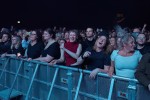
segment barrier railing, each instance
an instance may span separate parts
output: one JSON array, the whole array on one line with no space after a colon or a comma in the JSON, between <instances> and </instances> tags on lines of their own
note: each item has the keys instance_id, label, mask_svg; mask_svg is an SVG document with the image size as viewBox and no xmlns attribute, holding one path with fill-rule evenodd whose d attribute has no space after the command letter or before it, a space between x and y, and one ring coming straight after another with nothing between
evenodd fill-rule
<instances>
[{"instance_id":1,"label":"barrier railing","mask_svg":"<svg viewBox=\"0 0 150 100\"><path fill-rule=\"evenodd\" d=\"M32 100L30 99L37 100L149 100L150 96L150 92L144 87L138 83L139 82L135 79L124 78L122 77L116 76L110 77L106 74L102 73L99 73L96 78L97 79L90 79L89 77L90 71L81 69L68 67L64 66L54 65L55 66L50 66L46 63L35 61L28 61L23 59L11 58L0 58L0 98L3 99L7 99L7 100L21 95L23 96L18 98L21 100Z\"/></svg>"}]
</instances>

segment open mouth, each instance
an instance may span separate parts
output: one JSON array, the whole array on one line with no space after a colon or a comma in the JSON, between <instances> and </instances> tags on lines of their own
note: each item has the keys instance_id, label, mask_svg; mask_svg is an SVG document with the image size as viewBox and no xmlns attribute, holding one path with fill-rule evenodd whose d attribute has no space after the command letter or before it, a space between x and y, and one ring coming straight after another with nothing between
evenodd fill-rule
<instances>
[{"instance_id":1,"label":"open mouth","mask_svg":"<svg viewBox=\"0 0 150 100\"><path fill-rule=\"evenodd\" d=\"M100 45L103 45L101 44L103 43L99 42Z\"/></svg>"}]
</instances>

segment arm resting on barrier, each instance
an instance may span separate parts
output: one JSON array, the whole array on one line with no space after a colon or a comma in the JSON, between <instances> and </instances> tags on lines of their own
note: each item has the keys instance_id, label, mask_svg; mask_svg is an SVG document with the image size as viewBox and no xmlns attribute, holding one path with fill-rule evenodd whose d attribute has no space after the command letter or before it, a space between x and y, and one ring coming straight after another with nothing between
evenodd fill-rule
<instances>
[{"instance_id":1,"label":"arm resting on barrier","mask_svg":"<svg viewBox=\"0 0 150 100\"><path fill-rule=\"evenodd\" d=\"M55 65L55 64L64 62L65 58L64 57L64 51L65 50L61 49L60 50L61 55L59 59L55 59L50 62L49 64L51 65Z\"/></svg>"},{"instance_id":2,"label":"arm resting on barrier","mask_svg":"<svg viewBox=\"0 0 150 100\"><path fill-rule=\"evenodd\" d=\"M49 55L45 56L47 57L40 57L32 60L37 60L45 62L49 62L53 60L54 57L53 57Z\"/></svg>"},{"instance_id":3,"label":"arm resting on barrier","mask_svg":"<svg viewBox=\"0 0 150 100\"><path fill-rule=\"evenodd\" d=\"M18 55L14 54L9 54L5 53L0 56L2 57L6 57L7 56L12 57L16 57Z\"/></svg>"},{"instance_id":4,"label":"arm resting on barrier","mask_svg":"<svg viewBox=\"0 0 150 100\"><path fill-rule=\"evenodd\" d=\"M99 72L104 73L108 73L109 69L109 66L105 66L104 64L104 69L97 68L95 69L91 72L89 77L91 78L95 78L96 76Z\"/></svg>"}]
</instances>

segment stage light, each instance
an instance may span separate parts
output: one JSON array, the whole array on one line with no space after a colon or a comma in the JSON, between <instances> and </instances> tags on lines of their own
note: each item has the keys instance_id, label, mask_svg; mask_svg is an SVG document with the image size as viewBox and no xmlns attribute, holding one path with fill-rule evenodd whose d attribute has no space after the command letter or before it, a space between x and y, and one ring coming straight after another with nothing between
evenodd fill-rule
<instances>
[{"instance_id":1,"label":"stage light","mask_svg":"<svg viewBox=\"0 0 150 100\"><path fill-rule=\"evenodd\" d=\"M16 22L19 24L22 22L18 21Z\"/></svg>"}]
</instances>

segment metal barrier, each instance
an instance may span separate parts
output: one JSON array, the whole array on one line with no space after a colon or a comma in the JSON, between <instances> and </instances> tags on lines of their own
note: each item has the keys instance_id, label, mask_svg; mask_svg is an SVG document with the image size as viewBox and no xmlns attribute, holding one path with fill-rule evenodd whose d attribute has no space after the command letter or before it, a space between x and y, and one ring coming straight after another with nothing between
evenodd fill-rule
<instances>
[{"instance_id":1,"label":"metal barrier","mask_svg":"<svg viewBox=\"0 0 150 100\"><path fill-rule=\"evenodd\" d=\"M150 92L144 87L138 83L139 82L135 79L131 79L115 76L111 77L111 79L108 75L101 73L99 73L96 78L97 79L90 79L89 77L90 71L74 68L63 66L54 65L56 66L50 66L46 63L34 61L27 61L23 59L11 58L0 58L0 99L7 99L16 98L20 100L149 100L150 96Z\"/></svg>"}]
</instances>

